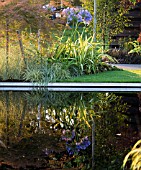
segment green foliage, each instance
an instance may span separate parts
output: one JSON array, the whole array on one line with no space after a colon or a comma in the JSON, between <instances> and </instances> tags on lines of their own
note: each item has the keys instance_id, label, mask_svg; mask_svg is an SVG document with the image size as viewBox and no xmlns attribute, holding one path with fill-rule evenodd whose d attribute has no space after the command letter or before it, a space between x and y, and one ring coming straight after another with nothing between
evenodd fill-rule
<instances>
[{"instance_id":1,"label":"green foliage","mask_svg":"<svg viewBox=\"0 0 141 170\"><path fill-rule=\"evenodd\" d=\"M98 41L102 41L105 44L109 43L110 37L122 31L125 25L126 27L127 25L128 20L127 19L124 15L126 12L127 14L127 10L122 3L122 1L114 0L97 0L97 9L96 7L97 13L97 39ZM84 8L88 9L91 13L92 15L94 12L94 4L93 0L88 1L82 0L81 0L83 4Z\"/></svg>"},{"instance_id":2,"label":"green foliage","mask_svg":"<svg viewBox=\"0 0 141 170\"><path fill-rule=\"evenodd\" d=\"M57 80L70 78L69 71L65 69L62 63L58 62L49 63L48 60L48 58L42 55L38 50L34 49L34 51L32 50L30 50L30 54L29 55L28 53L28 58L26 59L26 63L27 63L23 78L27 81L29 81L43 83L47 83L51 81L57 81ZM30 58L29 56L30 55Z\"/></svg>"},{"instance_id":3,"label":"green foliage","mask_svg":"<svg viewBox=\"0 0 141 170\"><path fill-rule=\"evenodd\" d=\"M125 157L123 163L123 169L126 169L126 165L129 161L131 164L131 165L130 169L133 170L140 170L141 168L141 140L137 141L135 145L134 145L132 149Z\"/></svg>"},{"instance_id":4,"label":"green foliage","mask_svg":"<svg viewBox=\"0 0 141 170\"><path fill-rule=\"evenodd\" d=\"M92 36L88 36L86 30L84 29L80 34L76 28L74 31L73 29L71 36L66 39L66 41L64 41L64 37L61 38L60 43L56 45L55 50L53 57L53 60L58 60L65 65L67 65L69 70L79 70L77 71L80 75L87 74L91 74L95 73L100 72L100 70L103 65L101 57L99 54L101 54L101 44L93 42L93 38ZM72 72L72 76L74 76Z\"/></svg>"},{"instance_id":5,"label":"green foliage","mask_svg":"<svg viewBox=\"0 0 141 170\"><path fill-rule=\"evenodd\" d=\"M133 49L129 51L129 55L131 53L136 53L140 55L141 55L141 44L137 41L132 41L134 42L129 42L129 44L133 45Z\"/></svg>"},{"instance_id":6,"label":"green foliage","mask_svg":"<svg viewBox=\"0 0 141 170\"><path fill-rule=\"evenodd\" d=\"M136 4L137 1L135 0L128 0L134 4Z\"/></svg>"}]
</instances>

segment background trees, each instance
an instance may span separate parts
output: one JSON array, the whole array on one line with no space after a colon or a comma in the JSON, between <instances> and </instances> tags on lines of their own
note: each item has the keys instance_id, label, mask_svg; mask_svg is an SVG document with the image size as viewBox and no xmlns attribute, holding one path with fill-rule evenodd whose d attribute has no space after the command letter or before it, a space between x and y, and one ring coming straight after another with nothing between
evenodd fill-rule
<instances>
[{"instance_id":1,"label":"background trees","mask_svg":"<svg viewBox=\"0 0 141 170\"><path fill-rule=\"evenodd\" d=\"M122 1L114 0L97 0L97 38L98 40L103 42L104 45L109 41L112 36L118 34L116 33L122 32L123 28L127 25L127 21L128 21L125 15L127 13L129 8L131 7L132 3L128 3L130 2L126 0ZM84 8L88 9L91 13L95 12L93 10L94 1L93 0L87 1L81 0ZM105 46L104 47L105 49Z\"/></svg>"}]
</instances>

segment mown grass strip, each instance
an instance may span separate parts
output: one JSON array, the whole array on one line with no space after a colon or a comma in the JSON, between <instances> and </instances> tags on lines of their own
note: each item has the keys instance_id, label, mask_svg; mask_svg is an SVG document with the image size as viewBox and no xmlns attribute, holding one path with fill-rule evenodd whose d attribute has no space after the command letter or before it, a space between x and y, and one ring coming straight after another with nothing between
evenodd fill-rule
<instances>
[{"instance_id":1,"label":"mown grass strip","mask_svg":"<svg viewBox=\"0 0 141 170\"><path fill-rule=\"evenodd\" d=\"M141 82L141 70L114 70L116 71L111 71L103 72L96 74L91 75L87 75L76 77L66 80L60 81L63 82L100 82L113 83L117 82L122 83L134 83Z\"/></svg>"}]
</instances>

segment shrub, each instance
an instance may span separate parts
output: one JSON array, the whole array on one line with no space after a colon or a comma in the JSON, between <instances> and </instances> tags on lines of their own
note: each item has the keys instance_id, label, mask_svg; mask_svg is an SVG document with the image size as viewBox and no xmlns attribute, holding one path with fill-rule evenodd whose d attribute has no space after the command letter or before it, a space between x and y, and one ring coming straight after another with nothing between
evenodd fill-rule
<instances>
[{"instance_id":1,"label":"shrub","mask_svg":"<svg viewBox=\"0 0 141 170\"><path fill-rule=\"evenodd\" d=\"M37 50L38 51L30 51L33 53L30 53L30 57L28 57L26 61L27 65L26 68L24 72L24 78L27 82L28 81L43 83L47 83L51 81L57 81L57 80L70 78L70 72L65 68L63 64L59 62L49 61L49 58L44 56Z\"/></svg>"},{"instance_id":2,"label":"shrub","mask_svg":"<svg viewBox=\"0 0 141 170\"><path fill-rule=\"evenodd\" d=\"M134 41L129 43L133 45L133 49L129 51L129 55L131 53L136 53L140 55L141 55L141 45L139 41Z\"/></svg>"},{"instance_id":3,"label":"shrub","mask_svg":"<svg viewBox=\"0 0 141 170\"><path fill-rule=\"evenodd\" d=\"M94 43L93 38L92 36L88 36L85 27L82 32L83 33L79 33L79 32L76 27L76 29L72 30L72 33L70 37L68 37L65 41L63 40L67 37L62 37L59 44L56 44L54 52L53 58L54 62L55 60L65 64L66 66L67 64L69 71L74 70L80 75L87 74L91 74L95 73L100 72L102 67L106 64L102 62L102 61L101 53L101 44L99 43Z\"/></svg>"}]
</instances>

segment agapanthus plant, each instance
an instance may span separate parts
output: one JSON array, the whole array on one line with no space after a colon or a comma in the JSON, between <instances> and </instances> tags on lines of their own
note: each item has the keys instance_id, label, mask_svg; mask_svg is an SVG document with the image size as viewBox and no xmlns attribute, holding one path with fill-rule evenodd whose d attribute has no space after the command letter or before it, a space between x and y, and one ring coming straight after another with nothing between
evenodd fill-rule
<instances>
[{"instance_id":1,"label":"agapanthus plant","mask_svg":"<svg viewBox=\"0 0 141 170\"><path fill-rule=\"evenodd\" d=\"M79 23L83 23L87 25L91 22L92 18L92 16L88 10L76 8L69 8L69 7L65 9L62 11L62 13L66 18L67 16L67 24L72 24L72 23L74 24Z\"/></svg>"}]
</instances>

